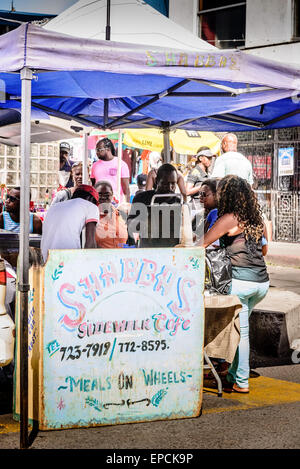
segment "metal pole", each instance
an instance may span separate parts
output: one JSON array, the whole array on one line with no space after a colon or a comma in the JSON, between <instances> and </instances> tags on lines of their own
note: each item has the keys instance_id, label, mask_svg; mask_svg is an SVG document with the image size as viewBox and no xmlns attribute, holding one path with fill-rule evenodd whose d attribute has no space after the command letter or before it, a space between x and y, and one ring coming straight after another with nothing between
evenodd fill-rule
<instances>
[{"instance_id":1,"label":"metal pole","mask_svg":"<svg viewBox=\"0 0 300 469\"><path fill-rule=\"evenodd\" d=\"M107 10L106 27L106 40L110 40L111 32L110 20L111 6L111 0L107 0Z\"/></svg>"},{"instance_id":2,"label":"metal pole","mask_svg":"<svg viewBox=\"0 0 300 469\"><path fill-rule=\"evenodd\" d=\"M28 423L28 292L30 288L29 281L29 212L30 190L30 148L31 126L31 93L32 71L26 67L21 70L22 91L21 108L21 170L20 193L20 227L19 250L19 278L18 289L20 293L20 387L20 448L25 449L29 447Z\"/></svg>"},{"instance_id":3,"label":"metal pole","mask_svg":"<svg viewBox=\"0 0 300 469\"><path fill-rule=\"evenodd\" d=\"M110 17L111 9L111 0L107 0L107 8L106 27L106 35L105 39L110 41L111 35ZM109 102L107 98L105 98L104 101L104 128L106 128L108 124L109 104Z\"/></svg>"},{"instance_id":4,"label":"metal pole","mask_svg":"<svg viewBox=\"0 0 300 469\"><path fill-rule=\"evenodd\" d=\"M88 172L88 133L84 132L83 139L83 167L82 180L83 184L88 184L89 175Z\"/></svg>"},{"instance_id":5,"label":"metal pole","mask_svg":"<svg viewBox=\"0 0 300 469\"><path fill-rule=\"evenodd\" d=\"M170 131L169 126L167 126L165 125L163 130L164 144L164 163L169 163L171 162L170 145Z\"/></svg>"},{"instance_id":6,"label":"metal pole","mask_svg":"<svg viewBox=\"0 0 300 469\"><path fill-rule=\"evenodd\" d=\"M121 173L122 153L122 130L119 130L118 145L118 162L117 181L117 195L119 203L121 202L120 197L121 199Z\"/></svg>"},{"instance_id":7,"label":"metal pole","mask_svg":"<svg viewBox=\"0 0 300 469\"><path fill-rule=\"evenodd\" d=\"M84 131L83 140L83 151L82 178L82 182L83 184L87 184L89 183L88 164L88 133ZM82 248L84 248L86 240L86 234L85 227L82 231L82 236L81 240Z\"/></svg>"}]
</instances>

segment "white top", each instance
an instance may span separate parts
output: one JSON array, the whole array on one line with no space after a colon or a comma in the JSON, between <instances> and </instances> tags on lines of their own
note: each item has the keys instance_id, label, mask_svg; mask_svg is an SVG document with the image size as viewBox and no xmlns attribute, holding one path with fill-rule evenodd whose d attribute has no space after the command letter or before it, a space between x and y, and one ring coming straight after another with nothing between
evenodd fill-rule
<instances>
[{"instance_id":1,"label":"white top","mask_svg":"<svg viewBox=\"0 0 300 469\"><path fill-rule=\"evenodd\" d=\"M212 173L210 177L215 178L222 178L228 175L235 175L245 179L251 186L253 183L253 172L251 163L245 156L238 152L229 151L216 158L215 164Z\"/></svg>"},{"instance_id":2,"label":"white top","mask_svg":"<svg viewBox=\"0 0 300 469\"><path fill-rule=\"evenodd\" d=\"M85 225L90 222L99 222L99 211L97 206L91 202L80 198L75 198L59 203L50 206L49 210L47 212L43 226L43 231L41 241L41 248L44 261L45 263L47 259L49 249L81 249L80 235Z\"/></svg>"}]
</instances>

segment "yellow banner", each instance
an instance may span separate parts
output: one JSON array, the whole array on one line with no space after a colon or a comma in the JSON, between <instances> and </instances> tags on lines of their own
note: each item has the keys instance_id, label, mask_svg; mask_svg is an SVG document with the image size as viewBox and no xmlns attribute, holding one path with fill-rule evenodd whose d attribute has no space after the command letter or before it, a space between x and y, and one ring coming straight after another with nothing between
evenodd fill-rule
<instances>
[{"instance_id":1,"label":"yellow banner","mask_svg":"<svg viewBox=\"0 0 300 469\"><path fill-rule=\"evenodd\" d=\"M170 131L170 144L177 154L195 155L200 147L205 146L209 147L213 153L218 154L220 153L220 140L214 133L210 132L187 131L183 130ZM161 130L157 129L137 129L133 130L126 130L123 137L123 143L128 146L145 150L161 152L164 146L163 139L163 134Z\"/></svg>"}]
</instances>

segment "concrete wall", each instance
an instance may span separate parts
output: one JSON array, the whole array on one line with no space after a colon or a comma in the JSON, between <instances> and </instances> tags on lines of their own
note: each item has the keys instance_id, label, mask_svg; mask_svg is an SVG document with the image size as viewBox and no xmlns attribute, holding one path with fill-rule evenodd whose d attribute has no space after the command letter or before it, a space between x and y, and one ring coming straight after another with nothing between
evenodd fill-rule
<instances>
[{"instance_id":1,"label":"concrete wall","mask_svg":"<svg viewBox=\"0 0 300 469\"><path fill-rule=\"evenodd\" d=\"M272 46L254 49L246 50L247 53L266 59L275 60L289 65L296 66L298 69L300 65L300 42L295 43L289 43L278 46Z\"/></svg>"},{"instance_id":2,"label":"concrete wall","mask_svg":"<svg viewBox=\"0 0 300 469\"><path fill-rule=\"evenodd\" d=\"M185 28L195 35L198 35L198 19L197 15L198 7L198 0L169 0L169 18L173 21Z\"/></svg>"},{"instance_id":3,"label":"concrete wall","mask_svg":"<svg viewBox=\"0 0 300 469\"><path fill-rule=\"evenodd\" d=\"M247 0L246 11L246 47L252 47L275 44L291 41L293 34L293 0Z\"/></svg>"}]
</instances>

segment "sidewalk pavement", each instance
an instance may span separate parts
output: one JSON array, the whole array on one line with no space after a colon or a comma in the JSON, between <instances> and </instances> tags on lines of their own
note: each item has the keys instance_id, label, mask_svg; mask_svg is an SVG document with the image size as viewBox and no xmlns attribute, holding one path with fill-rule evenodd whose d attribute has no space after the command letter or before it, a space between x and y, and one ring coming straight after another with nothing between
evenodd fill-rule
<instances>
[{"instance_id":1,"label":"sidewalk pavement","mask_svg":"<svg viewBox=\"0 0 300 469\"><path fill-rule=\"evenodd\" d=\"M261 366L274 366L282 364L293 364L293 353L295 345L300 339L300 243L292 243L270 242L268 254L265 258L270 279L270 287L267 295L264 300L257 304L250 318L250 331L251 365L254 368Z\"/></svg>"},{"instance_id":2,"label":"sidewalk pavement","mask_svg":"<svg viewBox=\"0 0 300 469\"><path fill-rule=\"evenodd\" d=\"M275 242L269 242L268 249L268 253L265 259L267 263L283 266L299 268L300 270L300 243Z\"/></svg>"}]
</instances>

